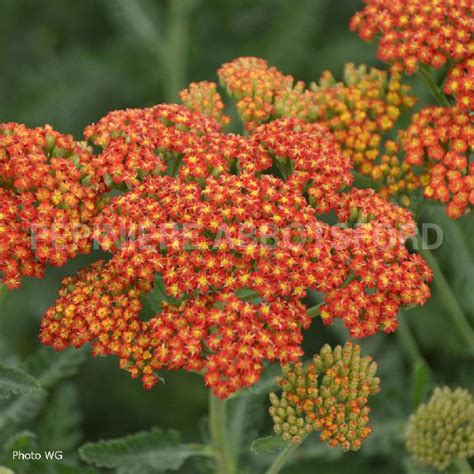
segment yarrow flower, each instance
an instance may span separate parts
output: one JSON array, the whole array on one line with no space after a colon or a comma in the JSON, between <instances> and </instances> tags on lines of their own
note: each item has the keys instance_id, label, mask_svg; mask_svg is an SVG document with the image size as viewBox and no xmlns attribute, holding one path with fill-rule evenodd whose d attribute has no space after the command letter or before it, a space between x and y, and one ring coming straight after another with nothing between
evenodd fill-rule
<instances>
[{"instance_id":1,"label":"yarrow flower","mask_svg":"<svg viewBox=\"0 0 474 474\"><path fill-rule=\"evenodd\" d=\"M410 417L406 434L406 446L418 463L434 467L439 471L443 471L447 468L457 459L465 459L474 455L474 400L472 396L467 390L459 388L452 390L447 387L435 389L432 396L428 402L421 405L414 414Z\"/></svg>"},{"instance_id":2,"label":"yarrow flower","mask_svg":"<svg viewBox=\"0 0 474 474\"><path fill-rule=\"evenodd\" d=\"M231 97L236 100L237 111L247 130L252 131L260 124L271 118L274 112L274 102L275 96L292 85L293 78L284 74L276 68L268 65L267 61L254 57L240 57L233 61L225 64L217 71L220 83Z\"/></svg>"},{"instance_id":3,"label":"yarrow flower","mask_svg":"<svg viewBox=\"0 0 474 474\"><path fill-rule=\"evenodd\" d=\"M277 114L283 116L294 115L312 122L321 123L333 133L346 156L352 159L355 167L364 174L370 174L379 155L379 148L383 135L393 128L403 108L411 108L415 103L415 98L409 94L410 87L400 83L400 74L393 72L389 75L384 71L373 68L369 70L364 66L355 67L351 64L346 64L344 71L344 82L337 82L329 71L324 72L318 83L311 83L308 90L294 90L277 98L276 105ZM302 102L308 102L302 111L299 105ZM380 177L374 174L374 178Z\"/></svg>"},{"instance_id":4,"label":"yarrow flower","mask_svg":"<svg viewBox=\"0 0 474 474\"><path fill-rule=\"evenodd\" d=\"M113 354L121 358L121 366L136 376L141 375L145 387L150 388L159 380L158 370L162 368L203 371L207 385L221 398L257 381L264 361L295 362L302 354L302 330L309 326L310 318L302 301L308 287L329 292L324 314L343 318L351 332L359 338L374 333L380 325L386 331L394 330L398 305L422 301L428 291L418 268L426 269L420 260L405 256L406 262L400 265L394 260L400 251L379 250L386 259L377 264L378 254L370 249L366 256L365 242L370 242L370 231L360 235L362 241L356 257L355 229L349 228L333 234L334 229L316 219L314 210L300 194L295 194L291 185L271 176L223 175L208 178L205 187L196 182L187 183L173 178L150 178L130 192L113 199L96 220L98 232L95 236L104 249L116 253L112 260L65 282L59 300L47 312L42 323L41 340L59 350L70 344L76 347L94 339L94 353ZM160 312L146 322L140 322L140 298L153 287L155 274L160 274L169 299ZM358 270L360 294L356 295L354 282L347 295L335 292L350 275L352 267ZM337 301L345 305L345 298L351 298L352 309L349 316L340 312ZM376 209L368 204L360 206L360 213L378 218ZM350 201L348 216L355 218L354 203ZM136 239L120 242L124 231ZM341 242L350 246L351 252L338 248ZM365 296L364 285L372 287L372 294ZM244 301L247 292L256 296L250 301ZM389 208L398 209L405 218L405 211L386 203ZM381 211L388 223L391 217L386 211ZM373 269L375 278L368 278L368 269ZM338 211L345 219L345 205ZM389 227L388 234L396 232L395 227Z\"/></svg>"},{"instance_id":5,"label":"yarrow flower","mask_svg":"<svg viewBox=\"0 0 474 474\"><path fill-rule=\"evenodd\" d=\"M131 109L115 111L108 114L96 123L85 128L84 137L104 150L94 158L94 165L97 175L101 177L108 186L124 184L131 188L136 185L145 177L151 175L161 175L174 170L179 164L182 154L191 148L198 149L200 144L205 149L205 142L202 137L211 132L216 132L220 130L219 124L198 112L193 112L182 106L171 104L162 104L154 107L142 109Z\"/></svg>"},{"instance_id":6,"label":"yarrow flower","mask_svg":"<svg viewBox=\"0 0 474 474\"><path fill-rule=\"evenodd\" d=\"M449 108L439 107L428 107L413 115L410 126L400 134L402 144L405 154L405 161L411 165L424 167L430 172L424 186L424 194L426 198L438 200L447 205L447 214L454 219L459 218L474 207L474 163L469 162L469 157L474 149L474 132L472 116L454 107Z\"/></svg>"},{"instance_id":7,"label":"yarrow flower","mask_svg":"<svg viewBox=\"0 0 474 474\"><path fill-rule=\"evenodd\" d=\"M105 209L98 222L113 229L131 227L137 221L145 232L146 246L141 246L139 241L127 244L117 252L114 258L99 271L79 275L72 285L68 280L60 299L48 312L43 320L42 341L61 350L67 344L80 345L96 337L95 352L116 354L123 360L122 365L134 375L142 374L144 385L149 388L159 380L155 371L163 367L171 369L206 370L205 379L217 396L223 397L240 388L255 383L262 369L262 360L294 361L301 355L302 329L309 326L310 319L299 299L305 294L304 287L298 284L298 271L300 264L299 246L290 242L274 253L265 241L276 237L272 224L284 227L288 222L305 224L314 212L301 197L288 195L283 182L270 176L260 179L225 176L210 179L204 191L197 183L185 184L171 178L157 178L146 181L130 193L114 199L110 208ZM168 295L178 301L165 305L162 312L144 324L137 319L141 308L135 297L132 309L127 303L127 293L140 294L143 288L151 288L156 271L161 273ZM249 288L261 296L261 302L249 303L239 297L241 290ZM256 239L244 234L238 223L248 224ZM84 339L78 339L77 322L85 326ZM146 365L142 364L136 350L148 353ZM97 237L106 249L110 249L108 238ZM141 331L130 337L128 323ZM110 316L109 303L114 309L115 316ZM70 308L70 313L63 317L64 308ZM101 318L107 318L107 326L102 325ZM165 223L160 227L154 226L153 222ZM220 240L217 232L225 232Z\"/></svg>"},{"instance_id":8,"label":"yarrow flower","mask_svg":"<svg viewBox=\"0 0 474 474\"><path fill-rule=\"evenodd\" d=\"M352 337L360 338L375 334L380 329L386 332L393 332L397 327L396 316L401 306L423 304L431 296L427 283L432 279L432 272L419 255L409 253L404 244L407 238L414 234L415 224L409 212L387 202L372 190L354 190L341 197L341 206L336 212L341 222L345 223L347 227L332 229L333 246L338 250L333 256L334 272L317 286L318 291L326 292L325 300L320 311L324 323L329 324L336 318L341 318Z\"/></svg>"},{"instance_id":9,"label":"yarrow flower","mask_svg":"<svg viewBox=\"0 0 474 474\"><path fill-rule=\"evenodd\" d=\"M0 124L0 271L3 283L9 288L20 287L22 276L41 277L46 264L61 266L70 258L90 251L91 240L88 225L98 211L100 194L103 190L95 176L92 155L84 143L75 142L71 136L58 133L48 126L31 129L16 123Z\"/></svg>"},{"instance_id":10,"label":"yarrow flower","mask_svg":"<svg viewBox=\"0 0 474 474\"><path fill-rule=\"evenodd\" d=\"M360 357L360 346L348 342L343 347L337 346L333 349L326 344L307 366L300 362L282 367L283 373L278 382L283 391L280 397L274 393L270 394L271 407L270 412L273 419L275 432L281 435L284 440L298 444L312 431L321 431L320 438L332 447L341 446L344 451L357 450L370 433L368 397L380 391L380 379L374 376L378 365L368 356Z\"/></svg>"},{"instance_id":11,"label":"yarrow flower","mask_svg":"<svg viewBox=\"0 0 474 474\"><path fill-rule=\"evenodd\" d=\"M352 160L354 168L362 174L370 176L374 181L382 183L384 196L400 195L402 202L408 203L408 195L421 186L421 181L410 165L401 162L394 150L396 142L387 141L385 154L379 151L384 138L393 128L402 111L413 107L416 101L410 93L410 87L401 84L399 72L393 70L389 73L373 68L369 70L364 66L356 67L350 63L345 66L343 82L337 82L330 72L326 71L317 83L311 83L307 89L302 81L295 82L291 76L285 76L275 68L269 66L265 61L255 58L241 58L224 65L219 71L221 81L232 98L236 99L238 110L250 107L253 112L240 114L245 126L249 130L254 131L258 124L280 117L294 117L310 123L317 122L332 132L347 159ZM262 103L262 95L255 84L265 83ZM258 120L254 120L255 109L262 113Z\"/></svg>"},{"instance_id":12,"label":"yarrow flower","mask_svg":"<svg viewBox=\"0 0 474 474\"><path fill-rule=\"evenodd\" d=\"M307 124L302 119L288 118L273 121L258 128L252 136L252 140L258 141L271 155L275 164L288 184L293 187L302 195L305 191L309 197L309 201L319 213L325 213L334 208L339 200L339 192L352 183L353 177L351 173L352 165L350 160L340 153L336 143L332 137L328 134L326 129L317 124Z\"/></svg>"},{"instance_id":13,"label":"yarrow flower","mask_svg":"<svg viewBox=\"0 0 474 474\"><path fill-rule=\"evenodd\" d=\"M361 38L365 40L371 40L375 37L379 37L378 58L391 63L410 74L413 73L421 64L438 68L449 62L460 62L474 54L474 44L472 40L472 32L473 6L471 0L400 0L395 2L387 0L364 0L367 5L362 11L355 14L351 21L351 29L356 30Z\"/></svg>"},{"instance_id":14,"label":"yarrow flower","mask_svg":"<svg viewBox=\"0 0 474 474\"><path fill-rule=\"evenodd\" d=\"M474 55L463 61L457 64L450 69L447 76L444 91L448 95L452 95L456 100L457 107L461 110L468 111L472 111L474 108Z\"/></svg>"},{"instance_id":15,"label":"yarrow flower","mask_svg":"<svg viewBox=\"0 0 474 474\"><path fill-rule=\"evenodd\" d=\"M230 121L230 117L223 113L225 106L221 96L217 91L217 84L213 82L204 81L196 83L192 83L185 89L180 92L180 97L184 105L190 109L201 113L208 118L212 118L223 126L227 125Z\"/></svg>"},{"instance_id":16,"label":"yarrow flower","mask_svg":"<svg viewBox=\"0 0 474 474\"><path fill-rule=\"evenodd\" d=\"M302 331L310 326L311 318L303 301L309 288L325 295L320 311L325 325L340 317L353 337L366 337L380 330L394 332L399 307L426 302L431 272L421 258L408 252L404 242L415 233L415 223L409 213L368 190L347 190L352 183L351 160L325 127L298 117L288 117L257 125L279 113L273 108L278 95L290 79L255 58L243 58L220 69L221 80L237 98L255 98L263 91L270 115L250 118L249 135L223 133L221 111L213 84L195 84L182 94L191 110L179 105L161 105L154 107L113 112L86 129L85 136L104 150L93 159L92 167L102 189L118 188L123 192L103 202L95 220L92 237L113 257L66 279L58 300L47 312L42 322L41 341L59 350L92 342L94 354L111 354L120 358L120 365L150 389L160 380L160 369L197 371L203 374L206 383L220 399L258 381L264 362L295 363L302 354ZM150 320L142 320L143 299L152 298L157 290L163 295ZM318 215L333 211L341 225L328 225ZM212 96L214 105L205 101Z\"/></svg>"},{"instance_id":17,"label":"yarrow flower","mask_svg":"<svg viewBox=\"0 0 474 474\"><path fill-rule=\"evenodd\" d=\"M471 0L402 0L395 2L384 0L365 0L367 5L362 11L355 14L351 21L351 29L356 30L361 38L367 41L379 37L378 57L382 60L390 63L399 70L411 74L420 69L429 67L440 68L444 65L448 66L447 78L444 89L445 93L454 97L459 108L463 110L472 110L474 89L473 63L474 59L473 25L474 9Z\"/></svg>"}]
</instances>

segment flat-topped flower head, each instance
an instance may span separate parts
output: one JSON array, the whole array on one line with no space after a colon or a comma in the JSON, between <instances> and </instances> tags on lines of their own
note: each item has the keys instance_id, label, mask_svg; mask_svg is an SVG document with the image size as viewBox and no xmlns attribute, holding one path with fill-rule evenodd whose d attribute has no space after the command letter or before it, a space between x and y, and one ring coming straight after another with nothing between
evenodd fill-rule
<instances>
[{"instance_id":1,"label":"flat-topped flower head","mask_svg":"<svg viewBox=\"0 0 474 474\"><path fill-rule=\"evenodd\" d=\"M203 181L187 181L170 177L150 177L131 191L113 198L96 219L94 237L104 249L115 254L110 262L66 282L59 300L48 311L43 321L42 341L59 349L93 340L95 353L117 355L133 376L141 376L146 387L151 388L159 379L159 369L204 371L206 384L221 398L258 380L264 361L293 362L302 355L302 330L308 327L311 320L302 301L309 287L327 294L323 317L326 324L334 317L342 317L352 335L362 338L379 330L394 330L399 306L423 301L429 291L424 286L423 263L399 248L412 228L408 213L378 197L386 207L369 202L375 197L363 190L361 198L354 196L336 210L341 220L348 223L344 229L334 228L318 220L315 210L296 187L273 176L245 173L239 176L224 173L217 177L209 176ZM160 276L169 298L161 311L145 323L140 321L138 299L154 287L156 275ZM131 352L125 352L115 325L132 325L137 331L126 330ZM380 241L380 249L374 248L374 229L378 221L384 239L397 237L392 247ZM115 315L113 324L102 325L101 301L111 305ZM368 224L366 231L348 226L351 218ZM351 304L346 314L341 307L350 298ZM69 317L63 317L63 308L69 308ZM141 360L142 352L147 354L147 364ZM82 325L78 333L74 324Z\"/></svg>"},{"instance_id":2,"label":"flat-topped flower head","mask_svg":"<svg viewBox=\"0 0 474 474\"><path fill-rule=\"evenodd\" d=\"M367 41L377 38L379 42L378 53L379 59L393 64L410 74L416 71L421 65L439 68L448 63L458 63L474 55L474 43L472 39L474 7L471 0L365 0L366 7L352 18L350 26L352 30L357 31L360 37Z\"/></svg>"},{"instance_id":3,"label":"flat-topped flower head","mask_svg":"<svg viewBox=\"0 0 474 474\"><path fill-rule=\"evenodd\" d=\"M307 366L300 362L282 367L283 373L278 382L283 391L280 397L274 393L270 394L271 407L270 412L273 419L275 432L281 435L284 440L298 444L312 431L321 431L320 438L332 447L341 446L344 451L358 450L372 430L368 425L370 409L368 405L368 397L380 391L380 379L374 376L378 365L368 356L360 357L360 346L348 342L343 347L337 346L333 349L326 344Z\"/></svg>"},{"instance_id":4,"label":"flat-topped flower head","mask_svg":"<svg viewBox=\"0 0 474 474\"><path fill-rule=\"evenodd\" d=\"M104 150L94 158L94 165L97 173L108 186L125 184L130 188L137 185L146 176L167 174L173 173L181 162L184 154L189 150L205 150L205 141L203 137L210 133L220 132L220 125L214 120L206 117L199 112L192 111L183 106L172 104L162 104L151 108L119 110L111 112L94 124L85 128L84 137Z\"/></svg>"},{"instance_id":5,"label":"flat-topped flower head","mask_svg":"<svg viewBox=\"0 0 474 474\"><path fill-rule=\"evenodd\" d=\"M97 270L80 274L72 282L67 280L60 298L43 319L42 341L61 350L65 344L82 344L95 338L94 352L119 355L123 367L142 378L147 389L158 382L158 369L205 371L205 380L217 396L224 398L243 386L249 386L258 380L264 360L290 362L302 355L302 329L309 326L310 320L300 299L305 296L305 283L301 280L305 251L298 243L298 229L314 222L314 209L281 180L267 175L260 177L223 175L207 178L205 189L197 182L186 182L169 177L150 178L128 193L114 198L96 221L97 228L105 231L95 236L104 249L116 253L112 260ZM144 324L137 318L140 308L137 299L146 287L151 290L156 273L160 274L172 303L164 305L163 310ZM125 357L123 344L116 345L116 325L122 325L130 340L130 355ZM100 310L101 300L115 310L112 324L103 325L101 320L111 309ZM135 231L135 239L116 244L124 230L129 237ZM256 301L244 301L241 296L248 291L256 295ZM74 326L78 320L89 323L79 334ZM141 351L148 353L146 367L141 360ZM132 309L127 302L131 290L133 294ZM64 318L62 308L69 308L69 318ZM128 326L133 323L138 332L130 333Z\"/></svg>"},{"instance_id":6,"label":"flat-topped flower head","mask_svg":"<svg viewBox=\"0 0 474 474\"><path fill-rule=\"evenodd\" d=\"M459 388L453 390L447 387L441 388L437 387L434 391L429 401L419 406L416 412L410 417L406 434L406 447L418 463L431 466L439 471L443 471L447 468L457 459L466 459L474 455L474 400L472 396L467 390Z\"/></svg>"},{"instance_id":7,"label":"flat-topped flower head","mask_svg":"<svg viewBox=\"0 0 474 474\"><path fill-rule=\"evenodd\" d=\"M446 212L451 218L456 219L471 211L474 205L474 163L470 162L469 157L474 149L474 118L469 114L454 107L428 107L413 115L409 127L400 134L402 146L405 154L405 161L412 165L422 167L428 170L427 178L424 184L424 194L426 198L440 201L446 205Z\"/></svg>"},{"instance_id":8,"label":"flat-topped flower head","mask_svg":"<svg viewBox=\"0 0 474 474\"><path fill-rule=\"evenodd\" d=\"M275 96L292 85L293 78L284 74L276 68L268 65L267 61L254 57L240 57L222 66L218 71L219 81L231 97L236 100L237 111L247 130L253 130L260 124L268 120L274 114L274 103Z\"/></svg>"},{"instance_id":9,"label":"flat-topped flower head","mask_svg":"<svg viewBox=\"0 0 474 474\"><path fill-rule=\"evenodd\" d=\"M87 226L98 212L99 198L103 190L95 174L92 154L84 143L77 142L69 135L60 134L49 126L31 129L16 123L0 124L0 185L2 193L0 220L0 272L3 276L3 281L10 289L20 286L22 276L41 276L46 264L61 266L70 258L90 251L91 241Z\"/></svg>"}]
</instances>

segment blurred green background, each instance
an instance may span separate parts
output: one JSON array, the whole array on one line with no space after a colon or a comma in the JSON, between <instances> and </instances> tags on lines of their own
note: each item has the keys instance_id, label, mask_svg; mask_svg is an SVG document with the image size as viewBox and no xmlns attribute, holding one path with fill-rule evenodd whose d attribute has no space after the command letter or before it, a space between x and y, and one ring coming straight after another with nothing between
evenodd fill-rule
<instances>
[{"instance_id":1,"label":"blurred green background","mask_svg":"<svg viewBox=\"0 0 474 474\"><path fill-rule=\"evenodd\" d=\"M0 0L0 122L17 121L32 126L48 123L59 130L80 137L84 127L114 109L147 106L165 101L176 101L178 91L191 81L216 80L215 70L223 63L241 55L259 55L289 74L306 81L314 80L327 68L340 78L343 65L348 62L377 65L374 45L366 44L348 30L349 19L363 4L357 0L43 0ZM119 368L117 359L88 359L74 380L81 416L82 442L119 436L156 426L180 429L185 440L196 440L202 428L202 419L207 410L207 393L198 375L164 373L165 383L148 392ZM403 446L403 423L413 408L414 381L409 358L395 335L380 335L362 342L364 353L373 355L380 364L383 392L373 400L373 424L375 432L359 452L342 456L339 451L324 448L314 435L305 444L296 463L287 468L287 473L400 473L412 469ZM40 346L37 337L39 321L46 308L54 301L62 278L100 256L96 254L78 259L61 269L51 269L44 280L27 280L22 289L6 295L0 308L0 357L5 361L24 360ZM432 299L425 307L406 312L406 318L434 373L435 382L474 389L472 355L466 351L446 316L442 298L435 292ZM438 223L444 229L445 239L442 247L434 252L468 318L474 325L473 260L474 250L472 217L452 223L438 207L426 206L421 220ZM343 342L347 334L337 325L328 329L316 320L304 339L308 355L317 352L325 342ZM254 438L271 432L270 419L263 404L258 410L259 430L251 433ZM187 463L182 473L199 472L199 467Z\"/></svg>"}]
</instances>

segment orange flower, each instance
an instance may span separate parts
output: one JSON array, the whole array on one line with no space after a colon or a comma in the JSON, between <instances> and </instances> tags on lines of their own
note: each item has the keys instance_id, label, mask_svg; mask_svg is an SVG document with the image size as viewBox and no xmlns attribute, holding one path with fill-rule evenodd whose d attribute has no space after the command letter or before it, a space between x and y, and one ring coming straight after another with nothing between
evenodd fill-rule
<instances>
[{"instance_id":1,"label":"orange flower","mask_svg":"<svg viewBox=\"0 0 474 474\"><path fill-rule=\"evenodd\" d=\"M379 38L378 58L382 60L389 62L410 74L416 71L420 64L439 68L447 63L456 63L464 60L474 54L474 45L472 41L472 31L473 8L471 0L364 0L367 6L361 11L355 14L350 23L351 29L357 31L360 37L366 41L371 40L375 37Z\"/></svg>"},{"instance_id":2,"label":"orange flower","mask_svg":"<svg viewBox=\"0 0 474 474\"><path fill-rule=\"evenodd\" d=\"M58 133L48 126L31 129L16 123L0 124L0 181L2 196L0 207L0 271L3 275L3 282L10 288L21 286L21 276L41 277L46 264L61 266L70 258L90 251L91 241L87 226L98 211L100 194L104 191L95 175L92 155L84 143L75 142L71 136Z\"/></svg>"},{"instance_id":3,"label":"orange flower","mask_svg":"<svg viewBox=\"0 0 474 474\"><path fill-rule=\"evenodd\" d=\"M457 219L474 207L474 164L469 162L469 155L472 151L474 146L474 138L473 117L457 108L429 107L422 110L413 116L409 127L401 135L401 140L405 155L406 162L412 165L420 166L428 170L429 177L424 187L424 194L426 198L438 200L447 205L447 213L452 219Z\"/></svg>"}]
</instances>

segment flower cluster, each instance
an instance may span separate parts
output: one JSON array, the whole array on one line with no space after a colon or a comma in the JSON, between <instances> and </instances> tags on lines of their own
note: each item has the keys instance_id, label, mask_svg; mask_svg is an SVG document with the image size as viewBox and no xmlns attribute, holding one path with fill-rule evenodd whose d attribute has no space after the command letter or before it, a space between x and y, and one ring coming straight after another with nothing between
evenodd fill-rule
<instances>
[{"instance_id":1,"label":"flower cluster","mask_svg":"<svg viewBox=\"0 0 474 474\"><path fill-rule=\"evenodd\" d=\"M171 104L162 104L150 108L113 111L94 124L86 127L84 135L96 145L102 147L104 151L94 158L94 166L97 174L109 186L124 184L130 188L136 185L146 176L160 175L173 172L180 162L184 153L191 149L195 150L201 148L205 150L206 143L205 136L210 133L220 131L220 126L212 119L208 119L200 113L189 110L183 106Z\"/></svg>"},{"instance_id":2,"label":"flower cluster","mask_svg":"<svg viewBox=\"0 0 474 474\"><path fill-rule=\"evenodd\" d=\"M408 449L419 463L432 466L442 472L458 458L465 459L474 455L474 400L471 394L466 390L458 388L452 391L449 387L435 388L433 395L426 404L422 404L409 420L406 436L406 444Z\"/></svg>"},{"instance_id":3,"label":"flower cluster","mask_svg":"<svg viewBox=\"0 0 474 474\"><path fill-rule=\"evenodd\" d=\"M423 109L412 117L411 125L401 133L401 140L405 155L405 161L412 165L424 167L429 173L424 189L424 194L427 198L438 200L447 205L447 214L454 219L458 218L474 206L474 163L469 163L469 157L474 148L474 136L473 117L455 108L431 107Z\"/></svg>"},{"instance_id":4,"label":"flower cluster","mask_svg":"<svg viewBox=\"0 0 474 474\"><path fill-rule=\"evenodd\" d=\"M448 73L444 90L445 94L452 95L456 98L457 105L460 110L471 111L474 109L474 54L473 56L460 63L456 64Z\"/></svg>"},{"instance_id":5,"label":"flower cluster","mask_svg":"<svg viewBox=\"0 0 474 474\"><path fill-rule=\"evenodd\" d=\"M148 389L159 380L159 368L204 371L206 383L222 398L258 379L264 361L294 362L302 353L302 332L311 322L302 301L309 287L326 294L321 316L328 325L335 317L342 318L352 337L366 337L380 329L389 332L396 328L396 315L400 306L422 303L428 298L429 270L420 258L409 254L403 244L415 228L410 214L367 190L345 192L343 188L351 184L350 163L324 128L296 118L281 119L258 127L254 134L246 137L222 133L215 127L190 132L212 122L202 117L196 127L187 126L187 143L169 175L143 176L129 191L113 198L95 219L93 236L103 249L114 254L112 260L67 282L58 302L45 315L41 335L43 342L59 348L94 341L94 352L115 354L132 376L140 376ZM168 298L159 312L146 322L141 322L139 298L156 285L156 274L161 278ZM333 209L343 226L332 226L319 220L318 214ZM135 128L141 122L136 117L126 120L126 127ZM274 164L280 170L281 178L267 174ZM102 136L115 141L107 130ZM241 295L253 295L249 302ZM180 129L164 128L180 134Z\"/></svg>"},{"instance_id":6,"label":"flower cluster","mask_svg":"<svg viewBox=\"0 0 474 474\"><path fill-rule=\"evenodd\" d=\"M7 287L14 288L21 286L21 276L41 276L46 264L61 266L69 259L81 253L89 252L91 241L86 226L97 213L101 188L95 176L92 154L83 143L75 142L71 136L58 133L48 126L31 129L15 123L0 124L0 189L1 193L0 214L0 272Z\"/></svg>"},{"instance_id":7,"label":"flower cluster","mask_svg":"<svg viewBox=\"0 0 474 474\"><path fill-rule=\"evenodd\" d=\"M336 207L339 201L339 191L351 184L353 177L351 173L352 165L350 159L341 154L334 139L328 134L326 129L317 124L307 124L303 120L295 118L287 118L273 121L258 128L252 136L252 140L258 141L271 155L275 164L286 181L291 186L300 194L307 193L311 204L315 207L318 213L325 213Z\"/></svg>"},{"instance_id":8,"label":"flower cluster","mask_svg":"<svg viewBox=\"0 0 474 474\"><path fill-rule=\"evenodd\" d=\"M400 73L394 70L389 73L373 68L369 70L364 66L356 67L350 63L345 66L343 82L337 82L330 72L325 72L317 83L311 83L308 89L301 81L295 83L291 76L285 76L275 68L269 66L265 61L255 58L241 58L224 65L219 71L221 81L226 87L231 96L237 100L238 111L245 110L240 114L246 128L253 131L259 123L280 117L294 117L310 123L317 122L331 131L335 137L346 158L352 160L355 169L383 185L383 195L387 197L397 194L407 203L407 195L420 186L421 181L410 165L401 162L396 153L398 145L392 141L387 141L384 153L379 152L383 139L393 128L402 111L411 108L415 103L415 98L409 94L411 87L401 84ZM259 114L258 121L255 116L257 110Z\"/></svg>"},{"instance_id":9,"label":"flower cluster","mask_svg":"<svg viewBox=\"0 0 474 474\"><path fill-rule=\"evenodd\" d=\"M282 368L283 373L278 382L283 391L279 398L274 392L270 394L271 407L269 412L273 418L275 432L281 435L284 440L299 444L312 431L321 430L321 440L327 442L332 447L340 446L346 451L359 449L362 443L372 431L368 425L370 409L367 404L369 395L376 394L380 389L380 381L375 375L377 365L369 356L361 357L360 346L348 342L343 347L337 346L333 349L326 344L307 366L299 362L293 365L287 365Z\"/></svg>"},{"instance_id":10,"label":"flower cluster","mask_svg":"<svg viewBox=\"0 0 474 474\"><path fill-rule=\"evenodd\" d=\"M171 178L150 178L130 192L114 199L97 220L98 228L104 229L104 235L95 236L104 248L116 252L112 260L98 271L79 275L72 284L68 280L60 298L43 319L41 340L60 349L66 344L80 345L96 337L95 352L119 355L122 366L135 375L141 374L145 386L149 388L159 380L156 371L161 368L205 371L205 381L222 399L239 388L253 384L259 377L263 360L295 361L301 354L302 330L311 322L300 299L306 292L300 281L301 265L300 247L293 243L290 224L305 226L315 212L302 197L290 194L287 185L272 176L257 178L225 175L218 178L209 178L205 190L197 183L187 183ZM161 274L170 302L164 305L163 310L145 323L139 322L140 306L135 297L145 286L151 287L156 272ZM119 247L113 243L117 236L107 230L127 229L130 233L136 225L140 225L141 235ZM246 302L239 296L247 288L259 294L257 302ZM276 252L269 240L283 239ZM276 230L289 228L290 235L278 235ZM70 308L67 317L57 316L64 314L63 308ZM126 300L131 291L134 300L130 303ZM75 324L85 325L84 331L79 331ZM129 328L131 324L137 330L134 334ZM108 318L105 326L101 318Z\"/></svg>"},{"instance_id":11,"label":"flower cluster","mask_svg":"<svg viewBox=\"0 0 474 474\"><path fill-rule=\"evenodd\" d=\"M312 83L309 90L302 90L298 85L286 94L282 94L277 98L275 107L278 115L285 116L298 116L312 122L321 123L332 132L346 155L353 160L355 167L364 174L371 174L377 181L380 177L378 167L374 166L376 160L379 156L379 148L383 135L392 129L402 110L413 107L416 99L409 94L410 87L400 83L400 74L395 72L389 75L384 71L373 68L368 71L364 65L356 68L351 63L344 68L344 82L336 82L330 71L323 73L318 83ZM301 110L300 103L307 103Z\"/></svg>"},{"instance_id":12,"label":"flower cluster","mask_svg":"<svg viewBox=\"0 0 474 474\"><path fill-rule=\"evenodd\" d=\"M341 197L340 207L336 212L340 220L346 227L332 229L332 244L337 251L332 257L333 272L327 275L324 282L319 282L317 289L326 293L325 301L321 308L321 316L325 324L330 324L334 318L341 318L352 337L360 338L373 335L380 329L386 332L393 332L397 326L396 316L401 306L424 304L431 294L427 283L432 279L432 272L419 255L409 253L404 245L407 238L413 235L415 224L409 212L387 202L372 190L352 190Z\"/></svg>"},{"instance_id":13,"label":"flower cluster","mask_svg":"<svg viewBox=\"0 0 474 474\"><path fill-rule=\"evenodd\" d=\"M274 113L274 98L280 91L288 89L293 84L293 77L285 75L275 67L270 67L265 60L254 57L242 57L223 65L218 71L219 81L231 97L236 100L237 111L247 130L252 131L260 124L270 119Z\"/></svg>"},{"instance_id":14,"label":"flower cluster","mask_svg":"<svg viewBox=\"0 0 474 474\"><path fill-rule=\"evenodd\" d=\"M192 83L185 89L180 92L180 97L184 105L190 109L201 113L208 118L212 118L223 126L227 125L230 121L230 117L224 114L224 104L220 95L217 91L217 84L213 82L204 81L197 83Z\"/></svg>"},{"instance_id":15,"label":"flower cluster","mask_svg":"<svg viewBox=\"0 0 474 474\"><path fill-rule=\"evenodd\" d=\"M438 68L449 62L459 62L474 54L472 38L472 23L473 13L471 0L400 0L395 2L387 0L365 0L367 5L364 10L355 14L351 21L351 29L356 30L362 39L369 40L380 35L378 53L378 57L382 60L395 64L401 69L412 74L421 64Z\"/></svg>"}]
</instances>

